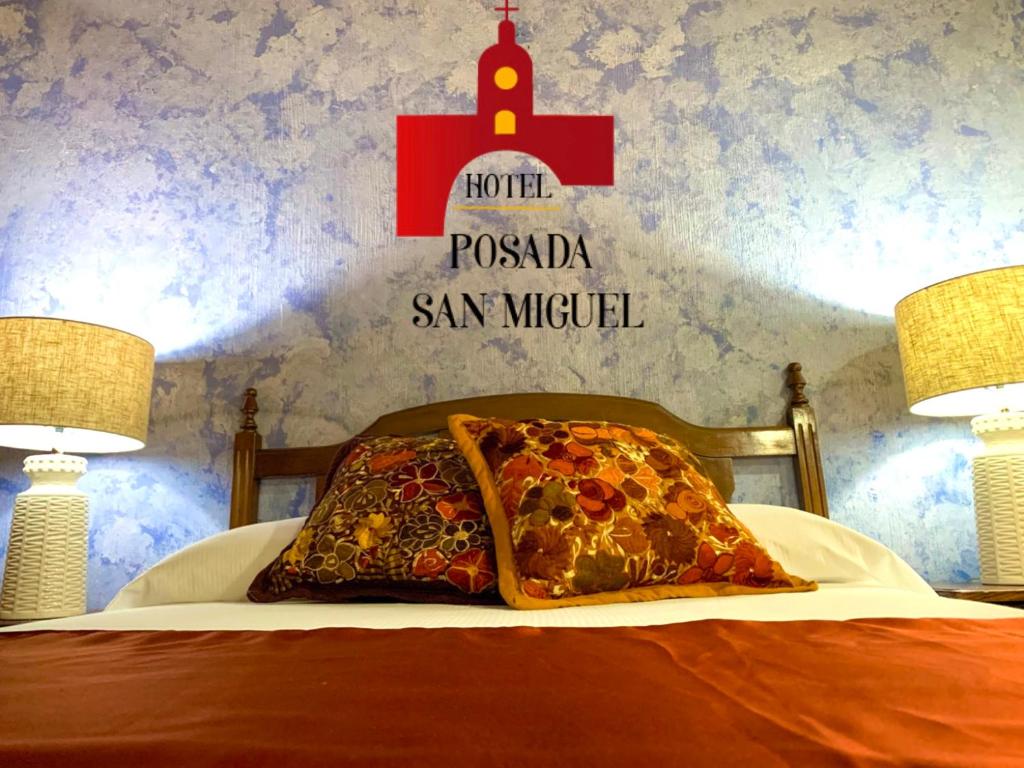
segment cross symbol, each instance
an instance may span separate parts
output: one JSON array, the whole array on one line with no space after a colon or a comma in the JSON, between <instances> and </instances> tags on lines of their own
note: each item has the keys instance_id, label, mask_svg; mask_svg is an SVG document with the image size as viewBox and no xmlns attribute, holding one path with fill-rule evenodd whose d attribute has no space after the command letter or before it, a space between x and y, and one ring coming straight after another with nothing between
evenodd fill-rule
<instances>
[{"instance_id":1,"label":"cross symbol","mask_svg":"<svg viewBox=\"0 0 1024 768\"><path fill-rule=\"evenodd\" d=\"M493 8L494 10L500 12L504 12L506 21L510 20L509 19L509 13L521 10L517 7L510 7L509 0L504 0L504 7Z\"/></svg>"}]
</instances>

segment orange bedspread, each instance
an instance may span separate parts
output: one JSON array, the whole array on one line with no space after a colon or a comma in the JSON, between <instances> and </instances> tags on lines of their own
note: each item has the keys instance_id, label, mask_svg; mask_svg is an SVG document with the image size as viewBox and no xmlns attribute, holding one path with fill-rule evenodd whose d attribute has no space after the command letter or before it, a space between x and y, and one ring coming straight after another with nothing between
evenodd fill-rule
<instances>
[{"instance_id":1,"label":"orange bedspread","mask_svg":"<svg viewBox=\"0 0 1024 768\"><path fill-rule=\"evenodd\" d=\"M381 766L716 766L951 766L976 768L1024 765L1024 620L933 620L767 623L712 621L644 628L548 629L327 630L264 632L60 632L0 635L0 766Z\"/></svg>"}]
</instances>

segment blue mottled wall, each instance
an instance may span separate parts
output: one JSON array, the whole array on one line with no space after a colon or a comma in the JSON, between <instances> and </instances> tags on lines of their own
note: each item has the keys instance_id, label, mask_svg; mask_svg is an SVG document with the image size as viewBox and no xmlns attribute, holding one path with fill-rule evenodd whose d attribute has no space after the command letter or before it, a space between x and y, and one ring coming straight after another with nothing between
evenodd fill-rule
<instances>
[{"instance_id":1,"label":"blue mottled wall","mask_svg":"<svg viewBox=\"0 0 1024 768\"><path fill-rule=\"evenodd\" d=\"M116 325L153 339L159 354L150 443L142 453L94 460L84 485L93 498L89 605L100 608L125 581L162 556L226 526L230 448L239 393L251 384L262 391L261 425L271 446L339 440L383 412L431 400L510 390L593 391L656 399L692 421L726 424L774 422L783 416L780 366L802 360L821 419L833 516L893 546L929 579L966 578L977 572L970 494L968 424L913 418L905 411L891 309L903 294L939 278L1021 260L1022 8L999 0L674 0L597 0L587 3L521 2L520 37L536 60L538 112L613 113L617 120L617 186L559 191L566 210L544 219L451 214L448 231L584 231L596 266L592 271L516 274L446 269L444 242L393 236L395 114L473 111L476 57L496 36L491 4L469 0L181 0L8 0L0 7L0 313L61 315ZM603 289L633 291L648 327L627 332L415 329L409 302L417 291ZM18 452L0 451L0 531L6 531L14 494L25 486ZM759 470L741 486L747 500L771 495L779 485ZM268 515L287 514L300 506L283 491Z\"/></svg>"}]
</instances>

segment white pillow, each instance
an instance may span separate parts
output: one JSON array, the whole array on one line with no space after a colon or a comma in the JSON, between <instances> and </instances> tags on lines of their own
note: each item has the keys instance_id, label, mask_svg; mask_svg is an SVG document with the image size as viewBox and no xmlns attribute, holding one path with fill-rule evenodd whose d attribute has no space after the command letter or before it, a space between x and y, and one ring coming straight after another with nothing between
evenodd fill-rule
<instances>
[{"instance_id":1,"label":"white pillow","mask_svg":"<svg viewBox=\"0 0 1024 768\"><path fill-rule=\"evenodd\" d=\"M788 507L756 504L731 504L730 508L789 573L824 583L865 583L908 590L934 596L934 591L912 567L886 546L854 530L822 517Z\"/></svg>"},{"instance_id":2,"label":"white pillow","mask_svg":"<svg viewBox=\"0 0 1024 768\"><path fill-rule=\"evenodd\" d=\"M190 545L167 557L138 576L119 591L105 609L109 611L155 605L198 602L245 601L248 587L257 574L296 537L306 517L249 525L222 532Z\"/></svg>"},{"instance_id":3,"label":"white pillow","mask_svg":"<svg viewBox=\"0 0 1024 768\"><path fill-rule=\"evenodd\" d=\"M114 610L177 603L245 601L248 587L257 574L293 540L304 522L304 517L246 526L223 532L191 545L166 558L143 573L118 592L105 610ZM788 572L824 583L866 583L935 595L927 583L904 561L883 545L849 528L807 512L785 507L750 504L735 504L729 506Z\"/></svg>"}]
</instances>

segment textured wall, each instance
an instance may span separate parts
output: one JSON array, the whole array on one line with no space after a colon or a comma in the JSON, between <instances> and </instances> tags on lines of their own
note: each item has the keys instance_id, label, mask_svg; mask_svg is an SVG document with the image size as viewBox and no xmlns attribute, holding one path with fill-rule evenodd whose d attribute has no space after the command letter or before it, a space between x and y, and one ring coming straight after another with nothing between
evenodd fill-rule
<instances>
[{"instance_id":1,"label":"textured wall","mask_svg":"<svg viewBox=\"0 0 1024 768\"><path fill-rule=\"evenodd\" d=\"M566 210L531 217L450 213L448 231L585 232L594 270L514 273L447 267L443 240L394 238L394 119L398 113L469 112L475 107L475 59L496 37L494 5L473 0L137 0L7 0L0 7L0 314L53 314L117 325L154 340L159 355L150 444L142 453L97 459L83 484L93 497L89 604L100 608L124 582L155 560L226 525L230 445L239 394L246 385L261 389L261 424L270 446L340 440L382 412L431 400L502 391L539 389L604 392L655 399L692 421L725 424L774 422L783 416L780 367L802 360L820 416L834 518L888 543L930 579L965 578L977 572L970 494L968 424L913 418L905 411L892 318L895 300L926 283L976 268L1021 262L1022 14L1019 4L994 0L704 0L597 0L587 3L521 2L520 39L535 58L537 111L616 115L617 186L556 190ZM620 332L414 329L410 302L417 291L631 290L647 328ZM6 532L23 454L0 449L0 532ZM743 483L748 500L778 484L757 473ZM480 171L517 165L515 157L477 160ZM276 516L299 508L282 491Z\"/></svg>"}]
</instances>

